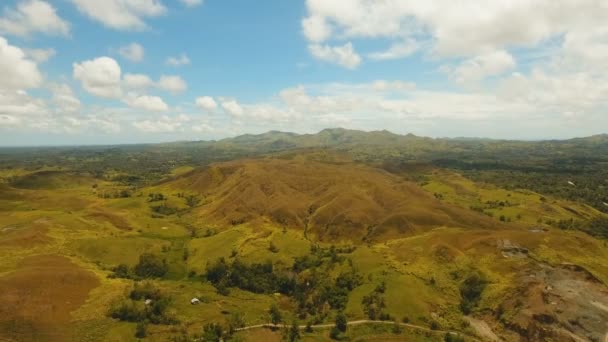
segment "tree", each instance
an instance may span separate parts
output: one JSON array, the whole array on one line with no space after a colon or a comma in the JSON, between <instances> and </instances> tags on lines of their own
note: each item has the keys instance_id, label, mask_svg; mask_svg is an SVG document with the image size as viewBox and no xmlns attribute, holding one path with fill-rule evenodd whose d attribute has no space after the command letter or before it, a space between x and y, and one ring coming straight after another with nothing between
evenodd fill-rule
<instances>
[{"instance_id":1,"label":"tree","mask_svg":"<svg viewBox=\"0 0 608 342\"><path fill-rule=\"evenodd\" d=\"M245 326L245 322L242 313L238 312L233 312L235 313L232 313L228 320L228 326L230 334L234 333L236 330Z\"/></svg>"},{"instance_id":2,"label":"tree","mask_svg":"<svg viewBox=\"0 0 608 342\"><path fill-rule=\"evenodd\" d=\"M330 332L330 338L336 340L339 338L340 334L340 330L338 328L334 327L333 327Z\"/></svg>"},{"instance_id":3,"label":"tree","mask_svg":"<svg viewBox=\"0 0 608 342\"><path fill-rule=\"evenodd\" d=\"M145 338L147 335L147 322L143 321L139 321L136 326L136 330L135 337L140 338Z\"/></svg>"},{"instance_id":4,"label":"tree","mask_svg":"<svg viewBox=\"0 0 608 342\"><path fill-rule=\"evenodd\" d=\"M112 278L122 278L127 279L132 278L132 276L130 268L125 264L120 264L112 269L113 273L109 276Z\"/></svg>"},{"instance_id":5,"label":"tree","mask_svg":"<svg viewBox=\"0 0 608 342\"><path fill-rule=\"evenodd\" d=\"M201 203L201 199L196 196L192 195L188 195L190 196L185 197L186 204L191 208L193 208L200 204Z\"/></svg>"},{"instance_id":6,"label":"tree","mask_svg":"<svg viewBox=\"0 0 608 342\"><path fill-rule=\"evenodd\" d=\"M158 278L164 276L168 270L168 266L165 260L159 256L149 253L145 253L140 256L139 263L134 267L135 274L143 278Z\"/></svg>"},{"instance_id":7,"label":"tree","mask_svg":"<svg viewBox=\"0 0 608 342\"><path fill-rule=\"evenodd\" d=\"M269 310L269 314L270 316L271 322L275 325L279 324L282 320L282 316L276 304L272 304Z\"/></svg>"},{"instance_id":8,"label":"tree","mask_svg":"<svg viewBox=\"0 0 608 342\"><path fill-rule=\"evenodd\" d=\"M202 341L207 342L218 342L222 340L223 331L222 326L216 323L209 323L204 326L203 329Z\"/></svg>"},{"instance_id":9,"label":"tree","mask_svg":"<svg viewBox=\"0 0 608 342\"><path fill-rule=\"evenodd\" d=\"M288 338L290 342L294 342L299 340L300 339L299 326L298 322L295 320L293 320L290 328Z\"/></svg>"},{"instance_id":10,"label":"tree","mask_svg":"<svg viewBox=\"0 0 608 342\"><path fill-rule=\"evenodd\" d=\"M335 326L339 331L343 333L346 332L347 328L347 319L343 312L341 312L336 315L335 324Z\"/></svg>"}]
</instances>

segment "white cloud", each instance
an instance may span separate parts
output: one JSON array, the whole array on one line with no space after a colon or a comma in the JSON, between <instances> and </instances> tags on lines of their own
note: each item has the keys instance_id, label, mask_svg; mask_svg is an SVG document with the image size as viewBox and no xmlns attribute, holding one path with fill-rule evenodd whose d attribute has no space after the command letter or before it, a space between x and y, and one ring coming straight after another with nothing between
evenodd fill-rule
<instances>
[{"instance_id":1,"label":"white cloud","mask_svg":"<svg viewBox=\"0 0 608 342\"><path fill-rule=\"evenodd\" d=\"M344 40L381 38L399 40L405 38L416 39L422 36L433 42L433 51L440 56L473 56L514 46L525 47L532 47L543 41L570 31L585 32L604 25L608 12L608 6L604 6L601 1L593 0L570 1L566 0L504 1L494 1L480 2L475 0L453 1L449 0L427 1L407 1L343 0L337 1L315 0L307 0L308 15L302 22L302 29L310 42L317 43L334 39ZM311 34L310 32L324 32L324 30L311 30L311 22L322 23L331 27L331 34Z\"/></svg>"},{"instance_id":2,"label":"white cloud","mask_svg":"<svg viewBox=\"0 0 608 342\"><path fill-rule=\"evenodd\" d=\"M143 47L140 44L136 43L131 43L131 44L121 47L118 51L120 55L130 61L135 62L140 62L144 59L145 51Z\"/></svg>"},{"instance_id":3,"label":"white cloud","mask_svg":"<svg viewBox=\"0 0 608 342\"><path fill-rule=\"evenodd\" d=\"M419 48L418 44L415 40L411 39L407 39L407 40L400 42L393 43L386 51L375 52L368 55L369 58L373 60L390 60L403 58L408 56L415 52Z\"/></svg>"},{"instance_id":4,"label":"white cloud","mask_svg":"<svg viewBox=\"0 0 608 342\"><path fill-rule=\"evenodd\" d=\"M516 67L515 59L507 52L503 50L499 50L474 57L464 61L454 69L447 69L452 79L459 83L465 84L473 82L479 82L487 77L501 75L507 71L512 70Z\"/></svg>"},{"instance_id":5,"label":"white cloud","mask_svg":"<svg viewBox=\"0 0 608 342\"><path fill-rule=\"evenodd\" d=\"M67 84L51 84L50 88L53 94L53 101L61 113L74 113L80 110L81 106L81 103L72 90Z\"/></svg>"},{"instance_id":6,"label":"white cloud","mask_svg":"<svg viewBox=\"0 0 608 342\"><path fill-rule=\"evenodd\" d=\"M159 118L155 120L147 120L135 121L132 125L142 132L151 133L167 133L179 131L183 131L183 123L190 121L189 117L181 115L174 117L164 115Z\"/></svg>"},{"instance_id":7,"label":"white cloud","mask_svg":"<svg viewBox=\"0 0 608 342\"><path fill-rule=\"evenodd\" d=\"M88 92L99 97L110 98L118 98L122 96L121 83L121 69L118 63L113 59L109 57L100 57L93 60L89 60L73 64L73 75L74 79L79 80L83 88Z\"/></svg>"},{"instance_id":8,"label":"white cloud","mask_svg":"<svg viewBox=\"0 0 608 342\"><path fill-rule=\"evenodd\" d=\"M4 90L0 87L0 112L4 117L5 122L19 123L29 118L35 118L46 114L48 111L44 102L31 96L24 91Z\"/></svg>"},{"instance_id":9,"label":"white cloud","mask_svg":"<svg viewBox=\"0 0 608 342\"><path fill-rule=\"evenodd\" d=\"M187 85L185 81L181 77L177 76L172 76L162 75L158 83L158 87L162 89L170 92L175 94L183 92L187 89Z\"/></svg>"},{"instance_id":10,"label":"white cloud","mask_svg":"<svg viewBox=\"0 0 608 342\"><path fill-rule=\"evenodd\" d=\"M324 17L314 15L309 17L302 20L302 24L303 32L305 36L309 41L314 42L322 42L328 38L331 34L331 28L327 23Z\"/></svg>"},{"instance_id":11,"label":"white cloud","mask_svg":"<svg viewBox=\"0 0 608 342\"><path fill-rule=\"evenodd\" d=\"M200 123L192 126L191 128L193 132L202 133L209 133L214 131L213 127L208 124L204 123Z\"/></svg>"},{"instance_id":12,"label":"white cloud","mask_svg":"<svg viewBox=\"0 0 608 342\"><path fill-rule=\"evenodd\" d=\"M24 49L25 54L30 58L38 63L43 63L47 61L51 58L56 54L56 52L53 48L49 48L47 49Z\"/></svg>"},{"instance_id":13,"label":"white cloud","mask_svg":"<svg viewBox=\"0 0 608 342\"><path fill-rule=\"evenodd\" d=\"M153 80L148 76L144 74L125 74L123 78L123 82L125 86L130 89L137 90L142 90L150 87L155 84Z\"/></svg>"},{"instance_id":14,"label":"white cloud","mask_svg":"<svg viewBox=\"0 0 608 342\"><path fill-rule=\"evenodd\" d=\"M201 96L203 97L198 97L195 102L196 106L206 111L212 111L216 109L217 108L217 104L215 100L212 97L208 96Z\"/></svg>"},{"instance_id":15,"label":"white cloud","mask_svg":"<svg viewBox=\"0 0 608 342\"><path fill-rule=\"evenodd\" d=\"M191 62L188 56L184 54L182 54L182 55L174 57L170 57L166 60L166 64L177 67L191 64Z\"/></svg>"},{"instance_id":16,"label":"white cloud","mask_svg":"<svg viewBox=\"0 0 608 342\"><path fill-rule=\"evenodd\" d=\"M416 84L412 82L408 82L396 80L396 81L377 80L371 83L371 88L376 91L410 91L416 89Z\"/></svg>"},{"instance_id":17,"label":"white cloud","mask_svg":"<svg viewBox=\"0 0 608 342\"><path fill-rule=\"evenodd\" d=\"M70 32L70 27L69 23L60 18L57 14L55 8L45 1L35 0L22 0L17 5L16 9L6 8L2 17L0 17L0 33L4 33L19 36L28 36L34 33L41 33L49 35L67 36Z\"/></svg>"},{"instance_id":18,"label":"white cloud","mask_svg":"<svg viewBox=\"0 0 608 342\"><path fill-rule=\"evenodd\" d=\"M195 7L203 4L203 0L179 0L181 3L188 7Z\"/></svg>"},{"instance_id":19,"label":"white cloud","mask_svg":"<svg viewBox=\"0 0 608 342\"><path fill-rule=\"evenodd\" d=\"M358 67L361 62L361 57L356 52L350 42L349 42L341 46L334 46L315 44L309 45L309 50L314 57L321 60L342 66L349 69L354 69Z\"/></svg>"},{"instance_id":20,"label":"white cloud","mask_svg":"<svg viewBox=\"0 0 608 342\"><path fill-rule=\"evenodd\" d=\"M6 39L0 37L0 90L15 90L33 88L37 88L42 84L43 78L38 69L36 63L28 59L23 50L15 46L9 44Z\"/></svg>"},{"instance_id":21,"label":"white cloud","mask_svg":"<svg viewBox=\"0 0 608 342\"><path fill-rule=\"evenodd\" d=\"M79 11L85 14L95 21L97 21L110 28L120 30L142 30L148 28L144 20L146 17L157 17L165 14L167 10L160 0L105 0L101 1L97 0L70 0L75 4Z\"/></svg>"},{"instance_id":22,"label":"white cloud","mask_svg":"<svg viewBox=\"0 0 608 342\"><path fill-rule=\"evenodd\" d=\"M244 115L244 111L240 104L235 100L223 100L221 103L222 108L229 114L234 117L240 117Z\"/></svg>"},{"instance_id":23,"label":"white cloud","mask_svg":"<svg viewBox=\"0 0 608 342\"><path fill-rule=\"evenodd\" d=\"M158 112L166 111L170 108L168 106L163 100L163 99L157 96L151 96L146 95L142 96L138 96L131 98L127 98L126 102L130 107L138 109L142 109L148 111L160 111Z\"/></svg>"}]
</instances>

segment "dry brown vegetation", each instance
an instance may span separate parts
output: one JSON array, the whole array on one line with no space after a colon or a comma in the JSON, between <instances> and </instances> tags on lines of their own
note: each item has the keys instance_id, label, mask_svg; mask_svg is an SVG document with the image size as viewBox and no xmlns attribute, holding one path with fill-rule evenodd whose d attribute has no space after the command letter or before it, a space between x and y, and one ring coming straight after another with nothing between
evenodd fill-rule
<instances>
[{"instance_id":1,"label":"dry brown vegetation","mask_svg":"<svg viewBox=\"0 0 608 342\"><path fill-rule=\"evenodd\" d=\"M416 184L382 170L355 164L347 166L297 159L290 160L280 159L254 159L214 164L206 168L191 172L171 182L165 183L163 187L197 192L205 198L204 205L197 209L197 215L221 224L239 224L263 217L277 224L302 229L308 228L308 232L315 234L321 239L350 239L358 242L364 239L384 239L389 237L409 235L440 226L490 228L501 226L497 222L483 215L440 201Z\"/></svg>"},{"instance_id":2,"label":"dry brown vegetation","mask_svg":"<svg viewBox=\"0 0 608 342\"><path fill-rule=\"evenodd\" d=\"M71 320L70 312L81 306L85 301L90 290L97 286L99 282L94 274L82 269L63 256L47 255L28 258L21 262L17 270L0 278L0 339L13 339L21 341L65 341L70 340L70 331L69 324Z\"/></svg>"}]
</instances>

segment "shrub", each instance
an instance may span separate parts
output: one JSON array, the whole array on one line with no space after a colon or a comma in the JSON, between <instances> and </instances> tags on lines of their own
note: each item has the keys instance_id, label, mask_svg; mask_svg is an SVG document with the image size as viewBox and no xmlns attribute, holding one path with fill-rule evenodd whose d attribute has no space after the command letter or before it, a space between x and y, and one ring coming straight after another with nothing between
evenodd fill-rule
<instances>
[{"instance_id":1,"label":"shrub","mask_svg":"<svg viewBox=\"0 0 608 342\"><path fill-rule=\"evenodd\" d=\"M149 253L145 253L140 256L139 263L135 266L134 270L136 275L143 278L158 278L164 276L168 270L168 266L165 260L156 255Z\"/></svg>"},{"instance_id":2,"label":"shrub","mask_svg":"<svg viewBox=\"0 0 608 342\"><path fill-rule=\"evenodd\" d=\"M223 329L220 324L214 323L208 323L210 324L206 324L203 328L202 341L209 342L218 342L222 340L223 333Z\"/></svg>"},{"instance_id":3,"label":"shrub","mask_svg":"<svg viewBox=\"0 0 608 342\"><path fill-rule=\"evenodd\" d=\"M131 269L125 264L119 264L119 265L113 268L112 271L113 273L108 277L113 278L120 278L129 279L133 278L133 275Z\"/></svg>"},{"instance_id":4,"label":"shrub","mask_svg":"<svg viewBox=\"0 0 608 342\"><path fill-rule=\"evenodd\" d=\"M276 304L272 304L269 310L270 319L273 324L275 325L279 324L282 320L282 316Z\"/></svg>"},{"instance_id":5,"label":"shrub","mask_svg":"<svg viewBox=\"0 0 608 342\"><path fill-rule=\"evenodd\" d=\"M294 342L300 339L299 325L297 321L295 320L293 320L288 333L288 339L290 342Z\"/></svg>"},{"instance_id":6,"label":"shrub","mask_svg":"<svg viewBox=\"0 0 608 342\"><path fill-rule=\"evenodd\" d=\"M341 312L337 314L335 321L335 327L341 332L346 332L347 328L347 319L343 312Z\"/></svg>"},{"instance_id":7,"label":"shrub","mask_svg":"<svg viewBox=\"0 0 608 342\"><path fill-rule=\"evenodd\" d=\"M330 332L330 338L336 340L338 340L340 337L340 331L337 327L333 327Z\"/></svg>"},{"instance_id":8,"label":"shrub","mask_svg":"<svg viewBox=\"0 0 608 342\"><path fill-rule=\"evenodd\" d=\"M147 324L145 321L141 321L137 323L135 337L138 338L145 338L147 335Z\"/></svg>"}]
</instances>

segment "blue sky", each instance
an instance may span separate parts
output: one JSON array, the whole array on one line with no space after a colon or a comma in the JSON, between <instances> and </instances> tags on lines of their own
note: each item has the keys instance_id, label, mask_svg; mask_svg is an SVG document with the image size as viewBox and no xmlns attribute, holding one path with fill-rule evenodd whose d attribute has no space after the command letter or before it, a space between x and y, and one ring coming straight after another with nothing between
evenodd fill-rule
<instances>
[{"instance_id":1,"label":"blue sky","mask_svg":"<svg viewBox=\"0 0 608 342\"><path fill-rule=\"evenodd\" d=\"M356 0L258 1L232 0L8 0L0 4L0 74L5 75L0 81L0 146L127 143L211 139L276 130L311 133L330 126L367 130L387 129L397 133L411 133L428 136L465 136L527 139L566 138L607 132L608 64L608 8L597 1L536 0L498 1L484 4L471 0L457 3L445 0L422 2Z\"/></svg>"}]
</instances>

